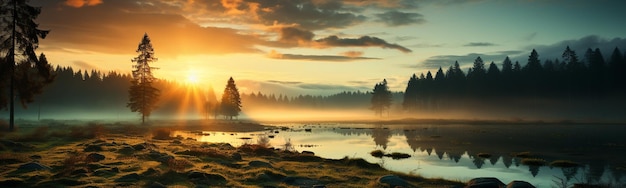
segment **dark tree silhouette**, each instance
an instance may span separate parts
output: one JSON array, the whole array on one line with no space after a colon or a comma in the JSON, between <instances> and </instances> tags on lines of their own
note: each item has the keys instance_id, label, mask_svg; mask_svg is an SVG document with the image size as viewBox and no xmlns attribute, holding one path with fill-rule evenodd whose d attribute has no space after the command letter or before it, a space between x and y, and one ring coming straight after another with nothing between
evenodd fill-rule
<instances>
[{"instance_id":1,"label":"dark tree silhouette","mask_svg":"<svg viewBox=\"0 0 626 188\"><path fill-rule=\"evenodd\" d=\"M528 61L528 63L524 66L523 70L527 72L527 74L533 75L537 75L541 74L542 68L541 63L539 59L539 56L536 50L534 48L529 56Z\"/></svg>"},{"instance_id":2,"label":"dark tree silhouette","mask_svg":"<svg viewBox=\"0 0 626 188\"><path fill-rule=\"evenodd\" d=\"M131 110L133 112L137 112L141 114L142 124L145 124L146 119L156 107L161 91L153 86L155 79L151 71L155 68L148 65L158 59L154 55L154 50L149 37L146 32L143 37L136 52L140 54L131 61L136 63L133 67L134 69L132 73L133 77L129 91L129 101L127 105Z\"/></svg>"},{"instance_id":3,"label":"dark tree silhouette","mask_svg":"<svg viewBox=\"0 0 626 188\"><path fill-rule=\"evenodd\" d=\"M0 2L0 27L2 28L0 36L0 52L3 59L0 66L0 71L4 76L1 81L0 86L0 92L4 93L4 89L8 87L9 92L8 96L0 96L0 108L6 108L6 99L9 98L9 114L10 118L9 127L11 131L14 129L14 110L15 96L19 96L21 104L25 109L27 103L33 102L35 94L41 93L44 86L50 83L54 80L51 67L42 53L39 59L34 51L38 48L39 38L45 38L49 31L38 29L38 24L34 21L41 12L41 8L28 5L28 0L9 0Z\"/></svg>"},{"instance_id":4,"label":"dark tree silhouette","mask_svg":"<svg viewBox=\"0 0 626 188\"><path fill-rule=\"evenodd\" d=\"M403 109L408 110L415 110L418 104L418 87L419 81L416 75L414 73L409 80L407 86L406 90L405 88L404 99L402 105L403 105Z\"/></svg>"},{"instance_id":5,"label":"dark tree silhouette","mask_svg":"<svg viewBox=\"0 0 626 188\"><path fill-rule=\"evenodd\" d=\"M384 79L381 83L377 83L374 88L372 94L371 102L372 106L371 109L375 111L375 114L380 115L382 118L383 111L390 109L392 97L391 93L388 88L386 79ZM432 77L431 75L431 79L432 81Z\"/></svg>"},{"instance_id":6,"label":"dark tree silhouette","mask_svg":"<svg viewBox=\"0 0 626 188\"><path fill-rule=\"evenodd\" d=\"M241 100L240 95L235 83L234 78L230 77L227 83L226 87L222 96L220 107L220 111L222 115L227 116L232 120L234 116L235 117L238 116L241 110Z\"/></svg>"}]
</instances>

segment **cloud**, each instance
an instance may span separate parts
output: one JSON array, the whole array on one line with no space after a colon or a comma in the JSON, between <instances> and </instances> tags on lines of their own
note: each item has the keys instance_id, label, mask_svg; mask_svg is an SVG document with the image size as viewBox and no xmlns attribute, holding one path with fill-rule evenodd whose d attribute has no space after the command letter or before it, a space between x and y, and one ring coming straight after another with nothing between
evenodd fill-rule
<instances>
[{"instance_id":1,"label":"cloud","mask_svg":"<svg viewBox=\"0 0 626 188\"><path fill-rule=\"evenodd\" d=\"M97 6L85 6L79 9L59 7L54 8L50 7L39 16L40 27L51 30L50 35L41 44L59 45L67 48L80 49L86 51L94 51L113 54L125 54L134 53L139 42L144 33L148 33L152 40L157 57L168 56L175 56L181 54L217 54L240 53L253 53L260 52L254 47L264 41L257 36L242 34L236 29L212 27L202 27L178 14L170 13L153 13L157 12L175 12L170 5L160 4L156 1L152 1L143 4L125 0L111 0Z\"/></svg>"},{"instance_id":2,"label":"cloud","mask_svg":"<svg viewBox=\"0 0 626 188\"><path fill-rule=\"evenodd\" d=\"M377 59L379 58L361 57L354 57L345 55L341 56L331 55L311 55L289 54L283 54L278 52L274 50L271 50L267 55L267 57L275 59L292 60L299 60L320 61L345 62L345 61L366 60L372 60Z\"/></svg>"},{"instance_id":3,"label":"cloud","mask_svg":"<svg viewBox=\"0 0 626 188\"><path fill-rule=\"evenodd\" d=\"M359 51L349 51L341 53L341 55L352 58L357 58L362 56L363 54L363 52Z\"/></svg>"},{"instance_id":4,"label":"cloud","mask_svg":"<svg viewBox=\"0 0 626 188\"><path fill-rule=\"evenodd\" d=\"M388 11L380 14L376 14L377 17L379 22L383 22L388 26L400 26L414 24L419 24L424 23L426 22L424 18L423 19L424 16L418 13L409 13L401 12L394 10L390 11Z\"/></svg>"},{"instance_id":5,"label":"cloud","mask_svg":"<svg viewBox=\"0 0 626 188\"><path fill-rule=\"evenodd\" d=\"M308 83L296 81L289 81L271 80L265 81L249 80L244 79L240 80L237 80L237 85L241 93L256 93L260 91L264 94L282 94L290 96L297 96L302 94L319 95L330 95L346 91L368 90L370 87L360 86L356 86L337 84L312 83Z\"/></svg>"},{"instance_id":6,"label":"cloud","mask_svg":"<svg viewBox=\"0 0 626 188\"><path fill-rule=\"evenodd\" d=\"M315 41L317 47L325 48L326 47L368 47L375 46L384 48L395 49L405 53L413 52L411 50L405 47L401 46L397 44L391 44L380 38L367 36L363 36L357 39L345 38L340 38L334 35L328 37L316 40Z\"/></svg>"},{"instance_id":7,"label":"cloud","mask_svg":"<svg viewBox=\"0 0 626 188\"><path fill-rule=\"evenodd\" d=\"M101 1L103 0L66 0L65 3L65 5L73 7L78 8L85 6L93 6L104 3Z\"/></svg>"},{"instance_id":8,"label":"cloud","mask_svg":"<svg viewBox=\"0 0 626 188\"><path fill-rule=\"evenodd\" d=\"M82 61L74 61L73 63L76 67L76 68L84 70L93 70L97 69L96 67L89 63Z\"/></svg>"},{"instance_id":9,"label":"cloud","mask_svg":"<svg viewBox=\"0 0 626 188\"><path fill-rule=\"evenodd\" d=\"M528 55L532 49L536 49L538 53L541 60L558 58L561 59L562 54L566 47L568 46L577 53L578 57L582 60L585 52L588 48L593 48L591 49L599 48L605 57L606 58L610 57L610 56L616 46L621 50L626 50L626 38L620 38L618 37L610 39L608 38L603 38L596 35L589 35L578 39L566 40L549 45L535 45L526 47L528 54L522 55L515 58L520 60L520 62L525 62Z\"/></svg>"},{"instance_id":10,"label":"cloud","mask_svg":"<svg viewBox=\"0 0 626 188\"><path fill-rule=\"evenodd\" d=\"M300 29L293 27L283 27L279 29L279 33L280 37L279 40L280 42L289 43L295 43L304 44L308 43L312 40L315 35L313 32L306 30Z\"/></svg>"},{"instance_id":11,"label":"cloud","mask_svg":"<svg viewBox=\"0 0 626 188\"><path fill-rule=\"evenodd\" d=\"M472 42L470 43L465 44L462 46L469 47L481 47L492 46L496 46L496 44L487 42Z\"/></svg>"},{"instance_id":12,"label":"cloud","mask_svg":"<svg viewBox=\"0 0 626 188\"><path fill-rule=\"evenodd\" d=\"M267 26L278 25L296 25L302 28L312 30L316 30L332 28L343 28L358 24L366 20L366 16L359 15L348 8L340 1L331 0L327 1L313 0L291 0L287 1L281 0L266 0L262 1L252 0L222 0L222 5L226 10L227 14L243 17L249 23L260 23Z\"/></svg>"},{"instance_id":13,"label":"cloud","mask_svg":"<svg viewBox=\"0 0 626 188\"><path fill-rule=\"evenodd\" d=\"M303 82L293 81L285 81L271 80L267 80L267 82L280 84L289 85L301 84Z\"/></svg>"},{"instance_id":14,"label":"cloud","mask_svg":"<svg viewBox=\"0 0 626 188\"><path fill-rule=\"evenodd\" d=\"M501 62L505 59L506 56L510 56L512 54L506 54L497 52L495 53L486 54L482 53L471 53L464 55L444 55L434 56L430 57L419 64L406 66L406 67L411 68L418 69L433 70L437 69L441 67L445 70L450 66L454 64L455 61L458 61L461 67L466 68L471 66L476 58L480 56L483 61L487 64L493 61L499 66L501 66Z\"/></svg>"}]
</instances>

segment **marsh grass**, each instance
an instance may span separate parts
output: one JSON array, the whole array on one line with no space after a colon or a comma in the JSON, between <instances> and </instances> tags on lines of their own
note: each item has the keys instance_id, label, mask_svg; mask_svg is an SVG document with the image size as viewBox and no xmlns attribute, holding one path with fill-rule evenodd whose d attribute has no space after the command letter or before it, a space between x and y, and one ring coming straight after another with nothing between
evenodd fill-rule
<instances>
[{"instance_id":1,"label":"marsh grass","mask_svg":"<svg viewBox=\"0 0 626 188\"><path fill-rule=\"evenodd\" d=\"M194 166L190 161L183 159L169 159L167 163L167 165L169 168L170 169L177 172L181 172L188 168L190 168Z\"/></svg>"},{"instance_id":2,"label":"marsh grass","mask_svg":"<svg viewBox=\"0 0 626 188\"><path fill-rule=\"evenodd\" d=\"M153 139L162 140L169 140L174 138L170 136L172 132L172 130L168 128L156 128L151 131L152 137Z\"/></svg>"}]
</instances>

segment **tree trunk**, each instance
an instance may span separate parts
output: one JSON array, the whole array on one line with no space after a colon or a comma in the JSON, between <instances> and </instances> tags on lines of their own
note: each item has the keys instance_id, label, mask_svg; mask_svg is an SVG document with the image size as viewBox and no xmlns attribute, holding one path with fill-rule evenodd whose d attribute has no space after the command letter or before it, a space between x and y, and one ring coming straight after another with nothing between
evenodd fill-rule
<instances>
[{"instance_id":1,"label":"tree trunk","mask_svg":"<svg viewBox=\"0 0 626 188\"><path fill-rule=\"evenodd\" d=\"M10 58L11 58L10 62L10 117L9 128L11 132L12 131L14 130L14 105L15 95L14 91L15 79L15 54L16 44L15 44L17 20L17 1L13 0L13 19L12 40L12 46L10 54L12 54Z\"/></svg>"}]
</instances>

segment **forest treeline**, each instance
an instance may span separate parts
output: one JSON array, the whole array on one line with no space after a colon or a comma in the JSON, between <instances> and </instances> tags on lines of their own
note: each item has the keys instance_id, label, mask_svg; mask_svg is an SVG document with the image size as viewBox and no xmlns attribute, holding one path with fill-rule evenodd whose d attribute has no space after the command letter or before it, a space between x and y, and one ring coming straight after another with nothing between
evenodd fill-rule
<instances>
[{"instance_id":1,"label":"forest treeline","mask_svg":"<svg viewBox=\"0 0 626 188\"><path fill-rule=\"evenodd\" d=\"M434 75L428 72L419 76L414 75L410 78L405 92L391 92L391 115L396 115L403 110L410 115L418 115L452 111L505 113L507 117L522 117L524 112L532 112L563 117L572 112L586 115L590 113L614 117L624 113L626 90L626 64L623 53L617 48L606 61L600 50L588 50L581 61L568 47L561 59L539 61L538 52L533 51L524 65L506 58L499 66L492 61L487 67L479 56L466 74L457 61L445 71L440 68ZM73 119L92 118L88 116L67 117L63 115L77 113L90 113L98 115L97 119L122 118L136 118L126 107L128 100L128 89L131 85L132 75L113 72L89 71L57 66L53 72L56 76L56 80L45 88L27 110L17 109L21 118L61 118ZM366 109L371 108L372 91L347 91L327 96L304 94L296 96L258 92L250 93L241 93L241 103L243 111L302 108L323 110L328 109ZM156 79L153 86L163 92L153 115L164 118L209 117L216 117L216 106L219 101L213 88L204 86L193 86L161 79Z\"/></svg>"},{"instance_id":2,"label":"forest treeline","mask_svg":"<svg viewBox=\"0 0 626 188\"><path fill-rule=\"evenodd\" d=\"M119 73L114 71L108 72L103 72L96 70L83 70L57 66L52 73L56 76L56 80L44 88L44 92L36 96L35 101L28 105L27 109L20 108L16 109L20 118L36 118L41 111L41 119L58 118L78 119L91 118L90 116L71 116L73 114L78 113L100 115L96 119L125 118L136 118L135 114L129 111L126 105L128 101L128 90L131 84L132 75ZM204 86L192 86L182 83L160 79L156 79L153 86L162 92L162 96L157 104L158 108L154 112L154 116L170 118L195 116L199 118L211 117L212 118L218 114L215 110L219 100L215 92L220 89ZM265 94L261 92L247 93L241 93L241 102L243 111L252 110L301 108L320 109L368 109L371 94L367 92L355 91L347 91L327 96L305 94L296 96L290 96L279 94ZM394 102L400 103L403 93L399 92L393 92ZM180 116L184 112L186 116Z\"/></svg>"},{"instance_id":3,"label":"forest treeline","mask_svg":"<svg viewBox=\"0 0 626 188\"><path fill-rule=\"evenodd\" d=\"M588 49L581 59L576 53L567 46L561 58L540 60L539 52L533 50L528 57L528 61L523 65L518 62L513 62L507 57L499 65L493 62L487 65L479 56L465 73L456 61L446 70L440 68L434 75L429 71L425 74L413 74L409 79L402 104L405 110L421 112L432 111L436 112L472 108L478 111L482 108L501 109L521 108L527 110L540 110L545 107L556 109L570 110L562 107L574 107L581 111L608 110L616 108L622 108L626 100L626 63L625 54L616 47L607 60L599 49Z\"/></svg>"}]
</instances>

